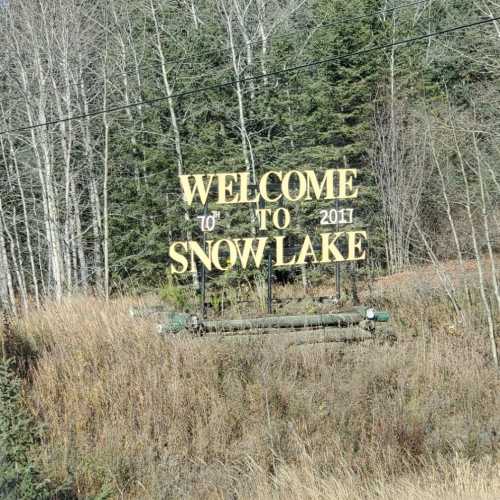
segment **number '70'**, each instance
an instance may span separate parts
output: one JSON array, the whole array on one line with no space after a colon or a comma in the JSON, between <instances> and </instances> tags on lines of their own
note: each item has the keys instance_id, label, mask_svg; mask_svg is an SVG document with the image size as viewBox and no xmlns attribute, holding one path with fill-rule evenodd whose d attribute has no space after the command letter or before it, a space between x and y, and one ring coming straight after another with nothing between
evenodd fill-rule
<instances>
[{"instance_id":1,"label":"number '70'","mask_svg":"<svg viewBox=\"0 0 500 500\"><path fill-rule=\"evenodd\" d=\"M197 216L197 218L200 222L200 229L204 232L210 232L214 231L216 223L216 219L220 216L216 211L212 214L199 216Z\"/></svg>"}]
</instances>

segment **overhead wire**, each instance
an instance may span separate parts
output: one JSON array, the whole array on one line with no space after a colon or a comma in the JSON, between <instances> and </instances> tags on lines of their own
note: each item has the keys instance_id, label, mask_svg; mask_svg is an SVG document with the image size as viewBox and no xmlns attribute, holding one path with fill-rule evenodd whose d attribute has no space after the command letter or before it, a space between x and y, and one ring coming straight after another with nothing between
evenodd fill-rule
<instances>
[{"instance_id":1,"label":"overhead wire","mask_svg":"<svg viewBox=\"0 0 500 500\"><path fill-rule=\"evenodd\" d=\"M357 16L341 18L331 23L320 23L315 26L300 26L281 34L271 36L269 40L273 41L290 37L301 31L324 29L332 28L348 22L361 20L385 14L391 13L411 7L431 2L431 0L419 0L388 9L385 9ZM232 49L231 45L227 45L221 48L204 51L197 53L196 56L191 56L168 60L164 61L166 65L174 65L189 62L201 64L203 63L197 59L207 56L223 53ZM143 65L139 65L129 71L118 72L111 75L112 79L124 76L136 76L138 71L151 68ZM251 46L262 44L262 39L254 41L251 41L238 47L238 51L242 51ZM80 88L84 81L82 80L75 82L69 84L71 86ZM17 97L9 100L11 102L25 101L25 97Z\"/></svg>"},{"instance_id":2,"label":"overhead wire","mask_svg":"<svg viewBox=\"0 0 500 500\"><path fill-rule=\"evenodd\" d=\"M116 112L141 106L151 106L161 102L173 99L178 99L229 87L239 84L262 80L268 78L297 72L309 68L324 64L333 63L356 56L368 54L376 51L414 43L431 38L473 27L484 25L495 21L500 20L500 16L481 20L409 38L390 43L378 45L371 47L333 57L312 61L280 70L260 74L240 79L234 79L221 83L201 87L152 99L114 106L108 108L96 110L88 113L69 116L65 118L54 120L23 127L0 131L0 135L11 133L15 133L53 125L70 121L93 117Z\"/></svg>"},{"instance_id":3,"label":"overhead wire","mask_svg":"<svg viewBox=\"0 0 500 500\"><path fill-rule=\"evenodd\" d=\"M295 144L286 144L288 139L284 137L277 138L276 140L265 140L260 144L254 144L252 148L254 152L264 152L267 159L272 161L277 160L282 160L284 155L294 155L297 151L307 153L308 150L320 147L328 147L334 144L329 138L327 142L321 141L304 141L298 134L291 139ZM170 169L163 169L158 171L147 173L141 173L138 177L131 172L128 177L141 181L160 176L171 171ZM270 79L266 84L262 82L252 89L258 95L262 95L262 92L268 89L272 92L276 89L276 83L280 80L274 80ZM191 149L197 150L201 145L191 140L186 140L185 146L187 152ZM294 80L294 84L290 88L292 95L298 91L298 84L303 90L303 80ZM236 167L234 162L237 158L227 157L220 152L225 159L227 166ZM200 110L200 112L217 112L215 109L205 104ZM252 117L246 117L247 125L251 125ZM249 133L249 139L252 135L260 133L255 130ZM262 121L262 117L254 116L253 120ZM222 159L213 159L217 164L221 163ZM500 101L491 101L490 105L496 104ZM264 125L262 130L266 130L267 126ZM292 83L289 79L287 84ZM249 88L245 91L250 92ZM123 128L127 129L126 124ZM242 169L246 166L241 165ZM262 164L259 160L258 164Z\"/></svg>"}]
</instances>

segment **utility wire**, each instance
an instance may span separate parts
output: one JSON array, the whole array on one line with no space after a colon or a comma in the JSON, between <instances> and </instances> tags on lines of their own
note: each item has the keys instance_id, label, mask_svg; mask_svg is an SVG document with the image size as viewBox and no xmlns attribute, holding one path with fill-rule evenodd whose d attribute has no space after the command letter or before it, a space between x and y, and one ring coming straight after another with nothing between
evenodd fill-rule
<instances>
[{"instance_id":1,"label":"utility wire","mask_svg":"<svg viewBox=\"0 0 500 500\"><path fill-rule=\"evenodd\" d=\"M221 83L198 88L153 99L140 101L99 110L84 114L70 116L65 118L13 129L1 131L0 135L11 133L20 132L85 118L98 116L144 105L150 106L165 101L172 99L177 99L228 87L238 84L265 79L286 74L294 73L299 71L305 69L328 63L332 63L349 58L360 55L368 54L376 51L399 46L406 45L438 36L494 22L500 19L500 17L484 19L467 24L452 27L442 30L414 37L387 44L383 44L334 57L310 62L284 69L240 79L236 79Z\"/></svg>"},{"instance_id":2,"label":"utility wire","mask_svg":"<svg viewBox=\"0 0 500 500\"><path fill-rule=\"evenodd\" d=\"M431 0L418 0L395 7L353 17L343 17L331 23L320 23L314 26L310 26L304 25L296 27L284 33L272 36L271 34L270 41L292 37L297 32L309 30L328 29L348 22L361 20L374 17L380 15L391 13L411 7L431 2ZM232 49L231 45L227 45L222 48L199 52L194 56L190 56L177 59L166 60L164 64L173 65L191 62L202 64L202 61L197 61L197 59L216 54L221 54ZM149 68L143 65L138 65L136 68L126 71L114 73L112 76L114 78L126 76L136 76L137 72ZM263 40L259 39L242 45L238 50L242 50L252 46L261 44ZM70 84L70 86L79 87L84 83L82 80ZM13 99L9 99L10 102L15 101L15 102L25 100L23 97L17 97Z\"/></svg>"}]
</instances>

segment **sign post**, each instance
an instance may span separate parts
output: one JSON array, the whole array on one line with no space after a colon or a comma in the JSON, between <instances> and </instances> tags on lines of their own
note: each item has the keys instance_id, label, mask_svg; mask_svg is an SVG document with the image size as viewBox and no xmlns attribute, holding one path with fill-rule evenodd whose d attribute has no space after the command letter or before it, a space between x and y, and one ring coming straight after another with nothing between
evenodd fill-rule
<instances>
[{"instance_id":1,"label":"sign post","mask_svg":"<svg viewBox=\"0 0 500 500\"><path fill-rule=\"evenodd\" d=\"M336 293L336 298L337 302L340 302L341 296L340 273L340 262L336 261L335 273ZM336 210L337 214L336 231L339 232L340 230L340 224L339 220L340 206L340 201L338 198L336 201Z\"/></svg>"},{"instance_id":2,"label":"sign post","mask_svg":"<svg viewBox=\"0 0 500 500\"><path fill-rule=\"evenodd\" d=\"M270 251L268 253L268 260L267 269L268 273L267 278L267 310L268 314L272 314L273 310L272 303L272 255Z\"/></svg>"},{"instance_id":3,"label":"sign post","mask_svg":"<svg viewBox=\"0 0 500 500\"><path fill-rule=\"evenodd\" d=\"M203 319L207 318L206 317L206 270L205 266L202 266L201 271L201 314ZM208 214L208 203L206 202L204 206L204 219L202 220L203 242L203 249L206 253L206 237L207 229L205 226L205 222L207 218Z\"/></svg>"}]
</instances>

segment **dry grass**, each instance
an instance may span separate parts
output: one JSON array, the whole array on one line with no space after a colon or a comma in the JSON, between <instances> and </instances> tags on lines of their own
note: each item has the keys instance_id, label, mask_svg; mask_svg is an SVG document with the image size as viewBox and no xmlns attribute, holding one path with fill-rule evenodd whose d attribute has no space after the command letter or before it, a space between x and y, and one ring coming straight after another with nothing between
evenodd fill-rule
<instances>
[{"instance_id":1,"label":"dry grass","mask_svg":"<svg viewBox=\"0 0 500 500\"><path fill-rule=\"evenodd\" d=\"M300 468L286 467L279 469L272 483L262 470L255 469L249 478L245 489L241 488L238 496L243 499L278 499L315 500L319 499L352 500L363 500L373 498L381 500L492 500L497 499L500 488L500 469L489 461L475 465L466 460L455 459L448 462L427 467L418 473L407 474L396 479L385 476L375 476L366 481L353 474L346 473L334 475L322 480L309 464L302 464Z\"/></svg>"},{"instance_id":2,"label":"dry grass","mask_svg":"<svg viewBox=\"0 0 500 500\"><path fill-rule=\"evenodd\" d=\"M59 480L72 477L77 495L82 498L110 489L112 498L288 498L484 499L500 497L500 471L497 459L500 428L500 381L493 369L478 319L478 331L457 333L450 325L453 319L445 300L434 296L423 296L408 287L407 293L376 299L398 313L396 320L400 341L393 346L373 342L356 345L328 345L300 350L258 341L236 345L205 340L163 340L154 333L152 323L127 317L131 299L117 299L108 305L97 299L77 299L33 313L16 325L19 336L29 339L39 354L27 391L31 406L47 429L39 460L48 475Z\"/></svg>"}]
</instances>

